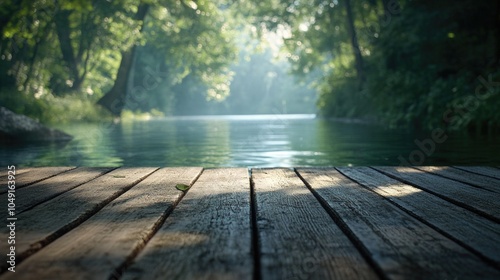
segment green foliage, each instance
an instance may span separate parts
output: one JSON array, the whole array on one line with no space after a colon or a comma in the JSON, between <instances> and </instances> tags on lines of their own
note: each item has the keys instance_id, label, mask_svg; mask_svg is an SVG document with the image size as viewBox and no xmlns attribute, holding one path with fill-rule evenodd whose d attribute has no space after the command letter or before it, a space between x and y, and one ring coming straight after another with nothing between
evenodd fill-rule
<instances>
[{"instance_id":1,"label":"green foliage","mask_svg":"<svg viewBox=\"0 0 500 280\"><path fill-rule=\"evenodd\" d=\"M499 85L489 87L490 94L478 98L476 92L478 87L484 86L484 79L494 82L498 81L500 61L500 2L492 0L479 2L470 0L452 1L348 1L295 1L267 0L253 6L256 26L274 30L287 30L285 38L285 50L294 66L294 73L305 76L313 69L320 69L325 75L317 84L320 92L318 107L322 116L374 118L390 126L402 126L429 129L444 127L454 130L500 128L500 112L494 108L500 103ZM357 49L353 39L356 39L361 57L361 64L355 56ZM349 2L352 8L353 18L349 19L346 7ZM352 33L348 28L351 19L357 34Z\"/></svg>"},{"instance_id":2,"label":"green foliage","mask_svg":"<svg viewBox=\"0 0 500 280\"><path fill-rule=\"evenodd\" d=\"M149 120L153 118L164 117L165 115L164 113L156 109L153 109L149 112L142 112L138 110L138 111L134 112L130 110L124 110L121 115L121 119L122 121L143 120Z\"/></svg>"},{"instance_id":3,"label":"green foliage","mask_svg":"<svg viewBox=\"0 0 500 280\"><path fill-rule=\"evenodd\" d=\"M45 121L101 119L105 114L93 104L112 88L123 53L135 49L135 57L128 83L125 117L154 111L166 114L187 112L187 103L205 107L208 101L221 112L245 112L249 104L264 104L270 98L272 106L279 108L292 97L307 104L310 92L299 86L292 87L282 78L288 71L295 74L302 83L315 85L320 93L317 105L322 116L375 118L391 126L411 126L428 129L443 127L457 130L498 128L500 124L500 111L495 109L500 103L499 85L484 88L486 83L500 82L500 2L493 0L478 1L384 0L295 1L275 0L251 1L204 0L190 1L130 0L110 1L59 0L7 1L0 2L0 105ZM265 37L272 30L283 37L283 54L293 67L271 61L271 57L254 55L244 51L237 66L230 67L238 57L236 40L246 21L254 23L253 33ZM151 8L143 21L138 19L137 14L146 3ZM479 87L490 94L477 94Z\"/></svg>"},{"instance_id":4,"label":"green foliage","mask_svg":"<svg viewBox=\"0 0 500 280\"><path fill-rule=\"evenodd\" d=\"M0 58L2 62L0 68L0 99L7 101L1 104L21 113L26 113L43 121L57 121L64 116L69 120L98 119L105 115L100 108L89 108L113 86L123 53L135 45L140 46L137 50L134 69L129 82L130 96L127 109L137 113L155 110L167 111L168 104L175 92L174 87L180 84L189 75L194 76L203 86L206 96L210 99L221 100L229 94L229 86L232 74L227 67L235 57L236 49L233 43L234 32L223 1L141 1L137 0L103 1L61 0L57 1L36 0L32 1L3 1L1 5L6 16L0 20ZM146 3L151 6L143 24L136 16L140 3ZM65 113L58 114L61 109L74 114Z\"/></svg>"},{"instance_id":5,"label":"green foliage","mask_svg":"<svg viewBox=\"0 0 500 280\"><path fill-rule=\"evenodd\" d=\"M382 31L380 37L373 45L374 54L370 59L372 69L370 79L366 87L377 107L378 115L382 120L391 125L411 125L427 129L442 127L461 130L479 126L499 126L498 119L499 114L490 109L500 101L498 93L479 100L476 96L476 88L481 85L480 77L499 77L499 61L495 61L495 29L490 27L496 26L493 20L496 15L492 1L477 2L464 0L453 3L426 1L408 3L399 16L393 18L391 24ZM452 122L444 117L448 110L461 112ZM496 87L492 91L497 93L500 89ZM463 105L468 102L475 105Z\"/></svg>"},{"instance_id":6,"label":"green foliage","mask_svg":"<svg viewBox=\"0 0 500 280\"><path fill-rule=\"evenodd\" d=\"M92 122L101 121L110 118L104 113L102 108L95 106L95 101L91 98L81 98L80 96L72 95L61 97L57 97L49 93L43 95L38 98L34 98L27 93L18 91L14 89L4 89L0 95L0 104L16 112L33 118L43 123L64 123L78 121L85 121Z\"/></svg>"},{"instance_id":7,"label":"green foliage","mask_svg":"<svg viewBox=\"0 0 500 280\"><path fill-rule=\"evenodd\" d=\"M209 100L221 101L229 95L229 88L233 73L229 69L230 63L235 59L236 49L234 42L235 33L231 26L232 21L228 16L228 12L222 10L212 1L200 1L196 2L178 2L170 6L153 10L150 14L143 31L144 35L148 40L146 44L137 50L138 54L133 71L132 86L126 106L127 110L148 112L154 109L159 110L166 114L171 114L175 109L175 103L176 97L194 91L201 93Z\"/></svg>"},{"instance_id":8,"label":"green foliage","mask_svg":"<svg viewBox=\"0 0 500 280\"><path fill-rule=\"evenodd\" d=\"M326 83L323 83L321 88L318 102L318 106L320 110L320 114L325 117L333 117L362 118L370 115L373 111L372 103L370 105L369 97L367 93L363 91L358 91L358 81L354 78L344 78L340 80L335 80L335 76L331 75Z\"/></svg>"}]
</instances>

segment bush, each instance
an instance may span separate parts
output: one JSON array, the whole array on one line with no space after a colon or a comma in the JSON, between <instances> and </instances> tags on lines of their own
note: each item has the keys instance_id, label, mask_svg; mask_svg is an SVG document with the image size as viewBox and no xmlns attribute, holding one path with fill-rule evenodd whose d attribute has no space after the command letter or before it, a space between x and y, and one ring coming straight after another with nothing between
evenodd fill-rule
<instances>
[{"instance_id":1,"label":"bush","mask_svg":"<svg viewBox=\"0 0 500 280\"><path fill-rule=\"evenodd\" d=\"M94 100L90 98L84 98L80 95L75 94L56 97L49 93L44 94L38 98L11 88L5 89L0 93L0 104L16 113L25 115L44 123L66 123L76 121L82 121L93 122L102 120L107 118L111 119L110 115L96 104Z\"/></svg>"}]
</instances>

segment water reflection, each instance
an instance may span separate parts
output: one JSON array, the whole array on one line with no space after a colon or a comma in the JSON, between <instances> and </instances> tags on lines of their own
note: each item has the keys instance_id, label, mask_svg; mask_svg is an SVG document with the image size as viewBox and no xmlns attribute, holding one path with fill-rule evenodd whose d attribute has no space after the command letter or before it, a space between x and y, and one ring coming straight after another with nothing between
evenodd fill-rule
<instances>
[{"instance_id":1,"label":"water reflection","mask_svg":"<svg viewBox=\"0 0 500 280\"><path fill-rule=\"evenodd\" d=\"M0 146L0 161L2 165L11 164L30 166L75 165L80 166L202 166L207 167L230 166L256 166L260 167L279 166L334 166L357 165L399 165L398 156L406 156L413 150L417 148L413 141L427 137L426 133L420 134L406 130L386 130L378 126L358 124L341 123L317 119L312 115L265 115L260 116L233 116L185 117L125 122L117 124L106 123L96 124L73 124L58 127L75 136L75 139L64 146L54 144L22 146ZM437 165L458 164L500 165L500 149L498 138L461 135L451 135L444 144L437 146L432 156L428 157L424 164L433 164Z\"/></svg>"}]
</instances>

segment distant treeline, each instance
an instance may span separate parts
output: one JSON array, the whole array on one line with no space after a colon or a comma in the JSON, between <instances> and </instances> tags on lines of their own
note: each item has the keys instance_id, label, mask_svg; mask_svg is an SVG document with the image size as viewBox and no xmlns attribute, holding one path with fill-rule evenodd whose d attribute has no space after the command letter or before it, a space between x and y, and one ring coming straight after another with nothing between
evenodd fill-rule
<instances>
[{"instance_id":1,"label":"distant treeline","mask_svg":"<svg viewBox=\"0 0 500 280\"><path fill-rule=\"evenodd\" d=\"M279 114L316 113L316 100L317 92L311 85L318 77L318 73L305 77L308 79L300 79L289 74L290 64L285 60L275 59L271 50L267 48L264 52L241 51L237 64L232 65L231 70L234 74L230 87L230 95L221 102L207 101L203 89L190 87L190 78L178 86L176 92L181 93L175 95L172 101L171 113L175 115L236 114Z\"/></svg>"}]
</instances>

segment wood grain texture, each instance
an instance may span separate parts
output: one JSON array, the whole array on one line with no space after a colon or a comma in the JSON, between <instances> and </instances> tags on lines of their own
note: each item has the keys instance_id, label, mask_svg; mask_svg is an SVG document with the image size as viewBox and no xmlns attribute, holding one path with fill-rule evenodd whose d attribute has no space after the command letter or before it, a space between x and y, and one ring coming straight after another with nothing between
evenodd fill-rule
<instances>
[{"instance_id":1,"label":"wood grain texture","mask_svg":"<svg viewBox=\"0 0 500 280\"><path fill-rule=\"evenodd\" d=\"M418 166L414 167L414 168L444 177L455 180L474 186L493 192L500 193L500 179L496 179L489 177L469 172L463 170L445 166Z\"/></svg>"},{"instance_id":2,"label":"wood grain texture","mask_svg":"<svg viewBox=\"0 0 500 280\"><path fill-rule=\"evenodd\" d=\"M0 170L0 182L5 183L4 179L6 179L3 177L7 177L9 171L8 166L3 166ZM15 168L15 175L20 175L25 173L31 170L33 168L27 167L19 167Z\"/></svg>"},{"instance_id":3,"label":"wood grain texture","mask_svg":"<svg viewBox=\"0 0 500 280\"><path fill-rule=\"evenodd\" d=\"M426 191L430 192L458 205L476 212L496 222L500 222L500 201L496 193L483 191L465 184L441 177L408 167L373 167L377 170L394 177L399 180L417 187Z\"/></svg>"},{"instance_id":4,"label":"wood grain texture","mask_svg":"<svg viewBox=\"0 0 500 280\"><path fill-rule=\"evenodd\" d=\"M490 261L500 268L500 228L500 224L491 221L483 217L426 192L414 187L400 182L367 167L343 167L345 168L336 168L345 175L394 203L433 227L438 229L454 239L465 245L471 250Z\"/></svg>"},{"instance_id":5,"label":"wood grain texture","mask_svg":"<svg viewBox=\"0 0 500 280\"><path fill-rule=\"evenodd\" d=\"M124 271L122 279L253 279L253 258L251 252L250 188L247 168L231 169L209 169L204 171L200 177L167 219L165 223L149 242L131 266Z\"/></svg>"},{"instance_id":6,"label":"wood grain texture","mask_svg":"<svg viewBox=\"0 0 500 280\"><path fill-rule=\"evenodd\" d=\"M254 169L251 174L254 183L258 234L259 238L262 279L378 279L374 271L349 239L336 224L313 195L293 171L286 169Z\"/></svg>"},{"instance_id":7,"label":"wood grain texture","mask_svg":"<svg viewBox=\"0 0 500 280\"><path fill-rule=\"evenodd\" d=\"M493 178L500 179L500 169L493 167L472 166L452 166L455 168L469 172L478 174L491 177Z\"/></svg>"},{"instance_id":8,"label":"wood grain texture","mask_svg":"<svg viewBox=\"0 0 500 280\"><path fill-rule=\"evenodd\" d=\"M16 182L16 189L19 189L28 185L33 184L67 171L76 168L74 167L38 167L34 168L24 168L16 169L15 184ZM7 184L8 178L7 176L2 176L0 179L0 186L3 186ZM8 192L5 188L0 189L0 194Z\"/></svg>"},{"instance_id":9,"label":"wood grain texture","mask_svg":"<svg viewBox=\"0 0 500 280\"><path fill-rule=\"evenodd\" d=\"M413 218L380 196L360 186L333 169L298 169L300 174L342 222L347 227L389 278L411 279L415 278L424 279L498 279L500 275L499 271L481 261L479 258L426 225Z\"/></svg>"},{"instance_id":10,"label":"wood grain texture","mask_svg":"<svg viewBox=\"0 0 500 280\"><path fill-rule=\"evenodd\" d=\"M25 211L34 206L49 200L67 191L77 187L96 178L113 169L114 168L106 168L82 167L81 168L77 168L26 187L20 189L16 189L15 193L16 215ZM5 220L7 217L7 211L0 211L0 220ZM7 201L8 193L0 194L0 201Z\"/></svg>"},{"instance_id":11,"label":"wood grain texture","mask_svg":"<svg viewBox=\"0 0 500 280\"><path fill-rule=\"evenodd\" d=\"M176 184L182 184L191 185L201 172L202 168L191 167L193 168L165 168L155 172L109 204L81 225L56 240L41 251L26 260L19 266L16 275L7 274L6 279L30 279L34 275L42 279L107 279L114 275L115 270L136 254L147 242L182 196L183 192L176 189Z\"/></svg>"},{"instance_id":12,"label":"wood grain texture","mask_svg":"<svg viewBox=\"0 0 500 280\"><path fill-rule=\"evenodd\" d=\"M19 261L31 255L59 237L77 226L93 215L108 203L123 193L157 169L158 168L120 168L108 173L78 187L64 193L50 200L16 216L18 219L16 223L16 256ZM5 262L6 255L3 254L0 263L0 269L5 269L6 260ZM6 252L8 245L4 242L0 242L0 252ZM7 231L1 231L0 240L7 240Z\"/></svg>"}]
</instances>

